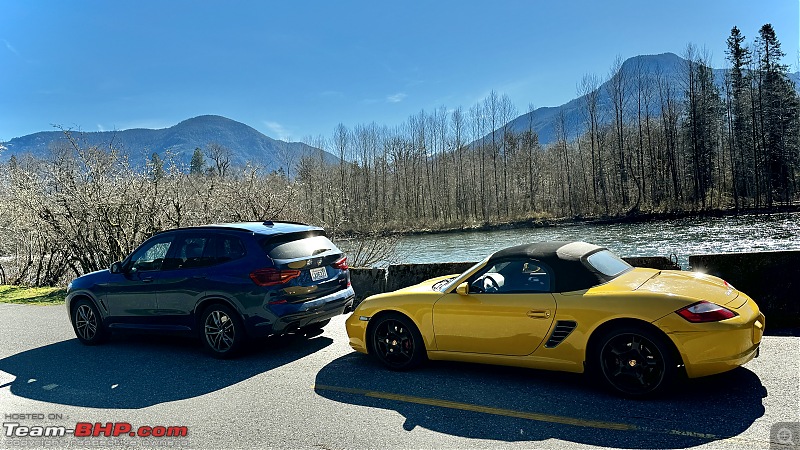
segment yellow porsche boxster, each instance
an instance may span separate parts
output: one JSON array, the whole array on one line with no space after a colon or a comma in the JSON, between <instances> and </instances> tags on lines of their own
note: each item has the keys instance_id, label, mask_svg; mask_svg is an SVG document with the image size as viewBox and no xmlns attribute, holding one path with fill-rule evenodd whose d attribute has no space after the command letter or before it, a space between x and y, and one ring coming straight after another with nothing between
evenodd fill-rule
<instances>
[{"instance_id":1,"label":"yellow porsche boxster","mask_svg":"<svg viewBox=\"0 0 800 450\"><path fill-rule=\"evenodd\" d=\"M665 390L682 375L695 378L731 370L757 357L766 319L752 299L719 278L698 273L634 268L605 248L582 242L546 242L516 246L495 252L460 275L441 276L407 288L366 298L345 322L350 344L354 350L372 355L392 370L410 369L426 359L496 364L592 374L616 393L634 397L651 395Z\"/></svg>"}]
</instances>

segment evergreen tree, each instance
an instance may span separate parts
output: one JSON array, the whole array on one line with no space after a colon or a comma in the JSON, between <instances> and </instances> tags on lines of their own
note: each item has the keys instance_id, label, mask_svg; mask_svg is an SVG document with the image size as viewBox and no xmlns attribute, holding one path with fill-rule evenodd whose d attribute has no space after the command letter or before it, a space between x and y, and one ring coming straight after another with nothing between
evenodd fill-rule
<instances>
[{"instance_id":1,"label":"evergreen tree","mask_svg":"<svg viewBox=\"0 0 800 450\"><path fill-rule=\"evenodd\" d=\"M765 160L765 167L767 175L767 202L770 207L774 199L785 202L789 200L796 190L796 172L798 168L798 152L800 145L798 141L798 95L788 76L788 66L781 63L781 59L785 56L771 24L766 24L761 27L758 40L759 54L758 69L762 79L760 102L759 101L762 138Z\"/></svg>"},{"instance_id":2,"label":"evergreen tree","mask_svg":"<svg viewBox=\"0 0 800 450\"><path fill-rule=\"evenodd\" d=\"M731 65L730 76L730 91L728 95L728 117L730 152L731 156L733 191L736 207L739 208L739 196L753 196L748 190L750 183L746 181L753 178L752 171L754 170L753 145L751 130L752 126L751 120L750 101L746 87L751 83L745 70L751 62L751 50L744 45L745 37L735 25L731 30L731 34L727 40L727 58Z\"/></svg>"},{"instance_id":3,"label":"evergreen tree","mask_svg":"<svg viewBox=\"0 0 800 450\"><path fill-rule=\"evenodd\" d=\"M190 166L190 175L203 175L205 172L206 161L202 151L200 148L196 148L191 159Z\"/></svg>"},{"instance_id":4,"label":"evergreen tree","mask_svg":"<svg viewBox=\"0 0 800 450\"><path fill-rule=\"evenodd\" d=\"M154 152L151 157L150 163L150 167L151 175L152 179L156 181L161 180L165 175L163 162L157 153Z\"/></svg>"}]
</instances>

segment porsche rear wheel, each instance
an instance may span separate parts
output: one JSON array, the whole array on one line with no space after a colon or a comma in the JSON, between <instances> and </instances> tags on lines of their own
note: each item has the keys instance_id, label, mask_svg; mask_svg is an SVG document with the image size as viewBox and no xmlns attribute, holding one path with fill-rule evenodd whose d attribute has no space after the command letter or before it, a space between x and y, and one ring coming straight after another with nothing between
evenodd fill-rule
<instances>
[{"instance_id":1,"label":"porsche rear wheel","mask_svg":"<svg viewBox=\"0 0 800 450\"><path fill-rule=\"evenodd\" d=\"M425 350L421 335L411 320L404 316L397 314L378 316L376 323L370 327L370 349L372 354L382 363L392 370L407 370L419 365L425 359Z\"/></svg>"},{"instance_id":2,"label":"porsche rear wheel","mask_svg":"<svg viewBox=\"0 0 800 450\"><path fill-rule=\"evenodd\" d=\"M609 331L600 341L599 350L596 356L597 367L605 384L614 392L629 397L646 397L664 392L674 382L677 375L677 367L670 347L661 336L647 329L632 327Z\"/></svg>"}]
</instances>

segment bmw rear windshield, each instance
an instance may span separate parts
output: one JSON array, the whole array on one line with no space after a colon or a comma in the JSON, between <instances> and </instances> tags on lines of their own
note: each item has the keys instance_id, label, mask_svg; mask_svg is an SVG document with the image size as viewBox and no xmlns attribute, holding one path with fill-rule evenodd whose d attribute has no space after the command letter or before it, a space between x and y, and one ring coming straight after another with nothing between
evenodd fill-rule
<instances>
[{"instance_id":1,"label":"bmw rear windshield","mask_svg":"<svg viewBox=\"0 0 800 450\"><path fill-rule=\"evenodd\" d=\"M342 253L325 235L314 235L311 233L294 233L277 238L267 239L262 242L262 246L270 258L280 260L290 260L309 257L324 254L330 254L331 252Z\"/></svg>"}]
</instances>

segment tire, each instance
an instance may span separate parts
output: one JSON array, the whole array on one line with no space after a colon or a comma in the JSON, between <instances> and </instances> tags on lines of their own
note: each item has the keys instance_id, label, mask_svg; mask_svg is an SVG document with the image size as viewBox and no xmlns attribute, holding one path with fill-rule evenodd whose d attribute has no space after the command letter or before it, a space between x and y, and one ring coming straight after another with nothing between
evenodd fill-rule
<instances>
[{"instance_id":1,"label":"tire","mask_svg":"<svg viewBox=\"0 0 800 450\"><path fill-rule=\"evenodd\" d=\"M378 317L377 321L370 326L369 333L370 353L379 361L390 369L400 371L412 369L422 363L426 358L426 352L420 332L411 320L405 316L398 314L386 314Z\"/></svg>"},{"instance_id":2,"label":"tire","mask_svg":"<svg viewBox=\"0 0 800 450\"><path fill-rule=\"evenodd\" d=\"M109 336L108 330L103 326L102 319L97 308L93 302L87 299L81 299L75 303L72 309L71 318L72 323L76 336L81 343L85 345L96 345L101 344L107 340Z\"/></svg>"},{"instance_id":3,"label":"tire","mask_svg":"<svg viewBox=\"0 0 800 450\"><path fill-rule=\"evenodd\" d=\"M678 375L677 365L672 346L659 333L640 327L625 327L608 332L600 339L594 355L594 373L611 392L628 398L642 398L654 396L667 392L674 383Z\"/></svg>"},{"instance_id":4,"label":"tire","mask_svg":"<svg viewBox=\"0 0 800 450\"><path fill-rule=\"evenodd\" d=\"M228 306L221 304L213 304L205 309L201 317L200 326L200 337L207 352L212 356L219 359L224 359L231 358L239 352L245 340L245 332L243 323L238 313Z\"/></svg>"}]
</instances>

